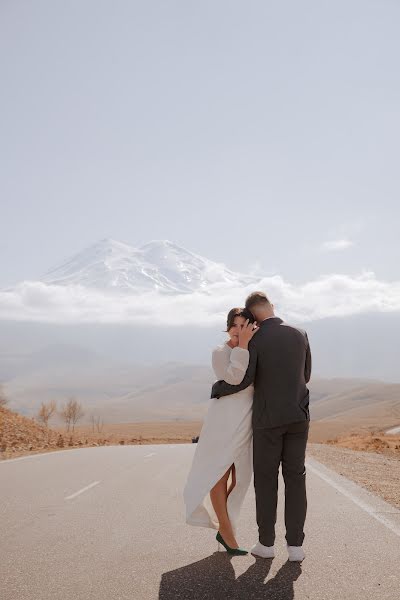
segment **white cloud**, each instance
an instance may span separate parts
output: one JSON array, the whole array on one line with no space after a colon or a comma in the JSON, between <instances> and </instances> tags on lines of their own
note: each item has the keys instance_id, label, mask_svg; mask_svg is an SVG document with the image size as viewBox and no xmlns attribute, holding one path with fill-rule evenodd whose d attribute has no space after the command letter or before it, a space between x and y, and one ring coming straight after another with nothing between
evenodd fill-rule
<instances>
[{"instance_id":1,"label":"white cloud","mask_svg":"<svg viewBox=\"0 0 400 600\"><path fill-rule=\"evenodd\" d=\"M339 240L333 240L329 242L325 242L321 245L323 250L327 250L329 252L336 252L340 250L347 250L347 248L351 248L351 246L354 246L354 242L350 241L352 240L343 239Z\"/></svg>"},{"instance_id":2,"label":"white cloud","mask_svg":"<svg viewBox=\"0 0 400 600\"><path fill-rule=\"evenodd\" d=\"M241 286L235 283L214 284L206 291L176 296L154 292L142 294L114 294L76 286L58 286L32 281L25 281L11 290L0 292L0 319L60 323L96 322L101 323L130 323L175 325L211 325L222 321L230 307L243 305L246 295L257 289L265 290L275 304L277 314L286 319L305 322L333 316L345 316L371 312L391 312L400 311L400 282L387 282L378 280L372 272L365 272L356 277L334 274L300 285L295 285L285 281L279 276L264 277L256 284Z\"/></svg>"},{"instance_id":3,"label":"white cloud","mask_svg":"<svg viewBox=\"0 0 400 600\"><path fill-rule=\"evenodd\" d=\"M344 250L350 247L354 246L354 242L348 239L341 239L329 241L327 241L322 244L322 249L328 251L339 251Z\"/></svg>"}]
</instances>

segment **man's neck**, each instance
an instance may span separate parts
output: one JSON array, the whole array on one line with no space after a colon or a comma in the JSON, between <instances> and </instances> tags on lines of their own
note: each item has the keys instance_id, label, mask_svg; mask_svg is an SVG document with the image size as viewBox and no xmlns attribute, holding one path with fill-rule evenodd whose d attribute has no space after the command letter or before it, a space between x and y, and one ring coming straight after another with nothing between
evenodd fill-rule
<instances>
[{"instance_id":1,"label":"man's neck","mask_svg":"<svg viewBox=\"0 0 400 600\"><path fill-rule=\"evenodd\" d=\"M273 314L271 315L266 317L260 321L260 323L266 320L271 318L275 318L277 316Z\"/></svg>"}]
</instances>

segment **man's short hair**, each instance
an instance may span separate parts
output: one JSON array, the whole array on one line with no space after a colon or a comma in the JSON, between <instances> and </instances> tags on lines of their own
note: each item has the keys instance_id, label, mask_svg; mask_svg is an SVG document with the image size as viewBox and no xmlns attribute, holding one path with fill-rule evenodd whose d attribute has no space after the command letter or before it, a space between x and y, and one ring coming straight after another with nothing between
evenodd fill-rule
<instances>
[{"instance_id":1,"label":"man's short hair","mask_svg":"<svg viewBox=\"0 0 400 600\"><path fill-rule=\"evenodd\" d=\"M251 293L247 298L245 304L246 309L251 310L251 308L256 306L259 305L271 305L271 303L269 299L265 293L260 291L258 291Z\"/></svg>"}]
</instances>

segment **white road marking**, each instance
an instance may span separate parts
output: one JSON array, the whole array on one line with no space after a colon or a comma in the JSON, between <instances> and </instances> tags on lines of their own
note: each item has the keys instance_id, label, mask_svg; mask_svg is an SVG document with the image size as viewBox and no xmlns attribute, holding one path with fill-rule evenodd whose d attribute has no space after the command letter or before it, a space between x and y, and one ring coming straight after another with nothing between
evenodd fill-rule
<instances>
[{"instance_id":1,"label":"white road marking","mask_svg":"<svg viewBox=\"0 0 400 600\"><path fill-rule=\"evenodd\" d=\"M146 454L144 458L146 458L154 456L156 453L151 453L147 455Z\"/></svg>"},{"instance_id":2,"label":"white road marking","mask_svg":"<svg viewBox=\"0 0 400 600\"><path fill-rule=\"evenodd\" d=\"M18 457L14 458L4 459L0 459L0 464L7 464L12 462L26 460L30 460L34 459L38 457L47 456L52 456L69 452L74 451L78 451L91 450L93 451L98 450L101 448L111 448L115 447L122 448L127 448L138 447L134 444L128 444L124 446L117 444L111 444L108 446L94 447L90 446L84 447L72 447L68 449L64 450L57 450ZM179 447L183 448L187 446L196 446L190 443L185 444L184 443L180 444L171 444L166 447L171 448L175 448ZM149 445L150 447L153 445Z\"/></svg>"},{"instance_id":3,"label":"white road marking","mask_svg":"<svg viewBox=\"0 0 400 600\"><path fill-rule=\"evenodd\" d=\"M308 470L315 474L343 495L348 498L359 507L398 536L400 537L400 527L395 523L378 512L376 508L372 505L358 497L345 487L317 467L318 462L314 460L312 465L309 460L305 462ZM391 514L400 515L400 512L394 507L392 507Z\"/></svg>"},{"instance_id":4,"label":"white road marking","mask_svg":"<svg viewBox=\"0 0 400 600\"><path fill-rule=\"evenodd\" d=\"M68 500L74 498L84 492L99 484L100 482L101 481L96 481L92 483L78 491L73 494L66 497L63 499Z\"/></svg>"},{"instance_id":5,"label":"white road marking","mask_svg":"<svg viewBox=\"0 0 400 600\"><path fill-rule=\"evenodd\" d=\"M46 456L65 453L70 452L75 449L83 449L81 448L70 448L72 449L64 450L56 450L48 452L42 453L38 453L30 455L7 459L2 459L0 460L0 464L7 464L12 462L30 459L34 459L34 458L42 456Z\"/></svg>"}]
</instances>

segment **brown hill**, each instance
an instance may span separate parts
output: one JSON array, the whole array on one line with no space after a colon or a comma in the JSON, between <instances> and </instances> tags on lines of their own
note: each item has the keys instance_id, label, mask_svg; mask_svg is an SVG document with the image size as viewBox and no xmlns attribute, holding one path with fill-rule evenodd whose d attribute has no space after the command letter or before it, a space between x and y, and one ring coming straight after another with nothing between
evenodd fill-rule
<instances>
[{"instance_id":1,"label":"brown hill","mask_svg":"<svg viewBox=\"0 0 400 600\"><path fill-rule=\"evenodd\" d=\"M386 419L384 426L396 425L400 420L400 384L387 384L379 382L373 382L346 390L338 393L328 394L312 403L313 419L318 420L323 420L328 419L332 420L344 418L351 420L357 419L360 423L364 420L380 418L378 420Z\"/></svg>"},{"instance_id":2,"label":"brown hill","mask_svg":"<svg viewBox=\"0 0 400 600\"><path fill-rule=\"evenodd\" d=\"M88 445L102 445L106 441L99 439L99 436L81 436L63 431L47 428L30 418L23 416L4 407L0 407L0 459L8 458L43 451L59 449L66 446L71 447L78 447Z\"/></svg>"},{"instance_id":3,"label":"brown hill","mask_svg":"<svg viewBox=\"0 0 400 600\"><path fill-rule=\"evenodd\" d=\"M338 436L348 435L352 433L366 434L383 432L400 424L400 384L387 384L380 382L371 382L344 391L325 395L311 402L310 412L313 425L312 429L313 441L322 442Z\"/></svg>"},{"instance_id":4,"label":"brown hill","mask_svg":"<svg viewBox=\"0 0 400 600\"><path fill-rule=\"evenodd\" d=\"M18 452L24 450L30 450L49 447L49 445L56 444L58 437L58 433L41 425L6 408L0 406L0 446L1 454L11 451Z\"/></svg>"},{"instance_id":5,"label":"brown hill","mask_svg":"<svg viewBox=\"0 0 400 600\"><path fill-rule=\"evenodd\" d=\"M39 424L32 419L20 415L4 407L0 407L0 456L4 457L11 454L27 451L45 449L51 447L57 447L57 443L61 444L63 443L58 432Z\"/></svg>"},{"instance_id":6,"label":"brown hill","mask_svg":"<svg viewBox=\"0 0 400 600\"><path fill-rule=\"evenodd\" d=\"M80 426L76 428L74 433L44 427L33 420L18 414L4 407L0 407L0 460L25 455L55 450L66 447L82 447L106 445L180 443L190 443L193 436L200 434L201 422L124 423L117 425L108 424L101 428L100 432L94 432L90 426Z\"/></svg>"}]
</instances>

